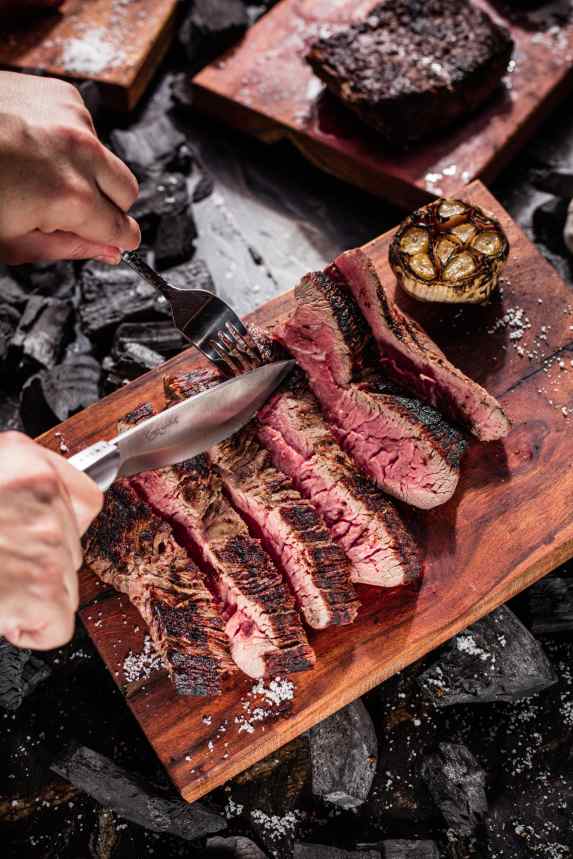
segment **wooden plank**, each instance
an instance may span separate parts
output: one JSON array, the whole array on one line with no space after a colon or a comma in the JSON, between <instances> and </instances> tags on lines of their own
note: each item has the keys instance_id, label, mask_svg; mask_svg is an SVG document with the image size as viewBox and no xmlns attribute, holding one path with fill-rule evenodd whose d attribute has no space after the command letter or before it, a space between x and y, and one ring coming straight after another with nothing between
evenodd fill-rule
<instances>
[{"instance_id":1,"label":"wooden plank","mask_svg":"<svg viewBox=\"0 0 573 859\"><path fill-rule=\"evenodd\" d=\"M67 0L57 13L47 14L2 23L0 43L0 68L22 71L41 70L47 74L74 81L93 80L100 85L102 101L108 108L119 111L128 111L134 108L140 99L167 51L175 31L178 4L177 0L89 0ZM65 50L74 40L93 39L95 33L104 45L110 45L116 52L106 67L91 72L73 69L65 57Z\"/></svg>"},{"instance_id":2,"label":"wooden plank","mask_svg":"<svg viewBox=\"0 0 573 859\"><path fill-rule=\"evenodd\" d=\"M408 209L438 195L446 195L477 178L489 182L533 134L542 120L573 85L573 25L548 32L530 30L499 18L499 4L484 1L479 4L510 29L516 45L514 70L508 75L506 88L476 115L434 141L423 143L406 153L386 151L378 136L329 95L304 61L304 52L325 27L361 19L371 9L374 0L283 0L249 31L241 44L195 76L196 104L200 109L236 127L270 141L288 136L307 158L325 171Z\"/></svg>"},{"instance_id":3,"label":"wooden plank","mask_svg":"<svg viewBox=\"0 0 573 859\"><path fill-rule=\"evenodd\" d=\"M293 677L295 697L279 715L273 709L252 733L240 729L252 684L246 679L237 680L219 699L178 698L164 672L152 677L142 686L128 683L122 669L125 654L142 650L143 624L125 598L98 586L84 570L81 578L82 618L148 738L182 795L192 802L448 639L573 555L573 301L569 289L483 186L476 182L468 188L465 198L494 212L506 227L512 249L505 273L502 296L486 308L438 308L415 303L411 308L455 361L500 396L514 424L511 434L502 442L487 444L472 443L464 461L459 489L449 503L428 513L417 513L426 551L426 570L420 586L386 591L361 587L362 609L353 627L309 633L318 657L313 671ZM42 441L56 451L62 436L72 453L99 438L111 438L118 418L143 400L161 401L161 382L164 372L196 366L201 362L190 349L43 436ZM284 294L251 315L252 320L268 327L284 316L292 305L292 293ZM390 233L365 246L389 289L393 283L386 259ZM521 340L510 340L508 328L499 321L520 307L531 322ZM517 348L534 353L532 360L518 353ZM562 407L572 410L572 418L563 415Z\"/></svg>"}]
</instances>

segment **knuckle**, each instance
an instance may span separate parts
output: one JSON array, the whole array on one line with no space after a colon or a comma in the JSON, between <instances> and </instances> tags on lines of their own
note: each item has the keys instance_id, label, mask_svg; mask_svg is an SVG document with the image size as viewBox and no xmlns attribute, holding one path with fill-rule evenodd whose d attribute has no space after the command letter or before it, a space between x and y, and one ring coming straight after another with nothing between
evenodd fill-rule
<instances>
[{"instance_id":1,"label":"knuckle","mask_svg":"<svg viewBox=\"0 0 573 859\"><path fill-rule=\"evenodd\" d=\"M13 477L11 483L11 488L17 491L26 491L33 494L36 500L44 504L51 504L60 494L60 485L58 477L53 468L46 462L40 460L29 467L26 473L23 473Z\"/></svg>"},{"instance_id":2,"label":"knuckle","mask_svg":"<svg viewBox=\"0 0 573 859\"><path fill-rule=\"evenodd\" d=\"M65 124L57 127L54 132L58 140L64 149L76 152L78 148L86 149L93 146L94 139L92 134L86 129L70 124Z\"/></svg>"}]
</instances>

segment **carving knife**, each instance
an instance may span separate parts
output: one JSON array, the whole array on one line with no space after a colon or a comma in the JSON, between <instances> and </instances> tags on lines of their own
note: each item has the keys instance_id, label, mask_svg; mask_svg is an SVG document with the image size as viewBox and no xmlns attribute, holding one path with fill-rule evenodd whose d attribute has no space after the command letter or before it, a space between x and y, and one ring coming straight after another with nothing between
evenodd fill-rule
<instances>
[{"instance_id":1,"label":"carving knife","mask_svg":"<svg viewBox=\"0 0 573 859\"><path fill-rule=\"evenodd\" d=\"M110 441L98 442L69 458L70 463L93 479L103 491L118 477L127 477L143 471L179 463L207 450L236 432L248 422L293 368L296 364L292 359L268 364L221 383L183 401L123 432Z\"/></svg>"}]
</instances>

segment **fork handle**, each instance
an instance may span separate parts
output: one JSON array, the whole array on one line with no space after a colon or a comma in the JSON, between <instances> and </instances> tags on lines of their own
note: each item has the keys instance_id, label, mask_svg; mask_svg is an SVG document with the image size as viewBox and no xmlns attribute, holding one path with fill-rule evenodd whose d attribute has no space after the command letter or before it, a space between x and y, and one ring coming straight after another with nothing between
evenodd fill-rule
<instances>
[{"instance_id":1,"label":"fork handle","mask_svg":"<svg viewBox=\"0 0 573 859\"><path fill-rule=\"evenodd\" d=\"M168 300L172 300L174 288L145 262L140 255L134 252L126 252L121 253L121 258L123 262L143 279L159 290Z\"/></svg>"}]
</instances>

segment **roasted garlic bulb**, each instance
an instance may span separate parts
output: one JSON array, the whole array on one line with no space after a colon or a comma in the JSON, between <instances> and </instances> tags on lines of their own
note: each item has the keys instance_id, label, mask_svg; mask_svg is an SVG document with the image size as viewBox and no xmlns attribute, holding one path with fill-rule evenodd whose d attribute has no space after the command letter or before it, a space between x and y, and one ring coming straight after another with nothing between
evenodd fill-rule
<instances>
[{"instance_id":1,"label":"roasted garlic bulb","mask_svg":"<svg viewBox=\"0 0 573 859\"><path fill-rule=\"evenodd\" d=\"M440 199L412 213L399 228L390 246L390 262L399 283L405 291L419 300L432 302L477 303L485 301L497 285L499 274L509 252L509 243L500 223L491 215L477 207L457 199Z\"/></svg>"}]
</instances>

